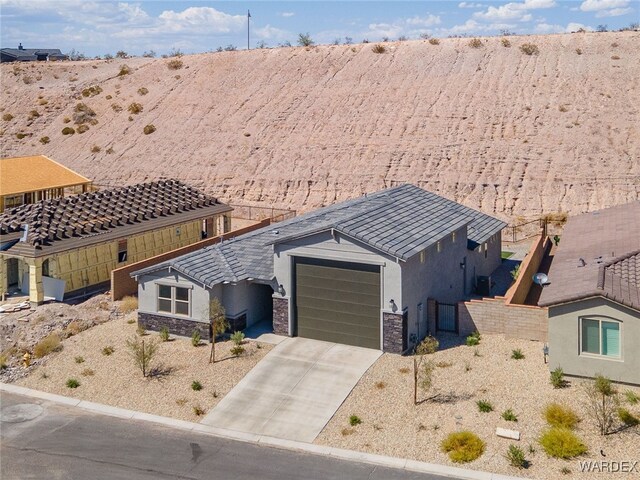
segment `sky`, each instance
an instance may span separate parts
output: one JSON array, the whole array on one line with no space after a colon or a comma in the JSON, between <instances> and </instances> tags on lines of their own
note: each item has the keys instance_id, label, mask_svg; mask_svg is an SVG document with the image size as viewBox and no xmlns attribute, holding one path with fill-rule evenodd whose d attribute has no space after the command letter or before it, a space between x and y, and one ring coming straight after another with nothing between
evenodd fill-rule
<instances>
[{"instance_id":1,"label":"sky","mask_svg":"<svg viewBox=\"0 0 640 480\"><path fill-rule=\"evenodd\" d=\"M593 0L441 1L262 1L197 1L189 0L137 1L68 0L0 0L0 46L16 48L20 41L25 48L59 48L65 53L73 50L92 57L122 50L132 55L153 51L159 55L177 50L187 53L205 52L232 45L242 49L247 48L247 11L251 11L250 28L250 44L253 49L261 43L271 48L289 42L295 46L299 33L308 33L317 44L327 44L350 37L356 43L366 39L372 42L401 37L416 38L423 34L439 37L458 35L497 35L506 30L515 34L540 34L570 32L583 28L593 31L603 24L612 31L640 21L640 0Z\"/></svg>"}]
</instances>

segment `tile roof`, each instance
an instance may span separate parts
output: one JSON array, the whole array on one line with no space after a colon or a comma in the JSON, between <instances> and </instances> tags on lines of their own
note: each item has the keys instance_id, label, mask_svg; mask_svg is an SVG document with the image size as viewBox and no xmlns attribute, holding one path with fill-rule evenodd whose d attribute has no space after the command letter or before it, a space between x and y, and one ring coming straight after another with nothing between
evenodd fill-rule
<instances>
[{"instance_id":1,"label":"tile roof","mask_svg":"<svg viewBox=\"0 0 640 480\"><path fill-rule=\"evenodd\" d=\"M549 285L545 287L540 298L539 305L546 306L573 301L594 296L603 296L633 308L640 310L640 200L631 203L573 217L567 222L549 272Z\"/></svg>"},{"instance_id":2,"label":"tile roof","mask_svg":"<svg viewBox=\"0 0 640 480\"><path fill-rule=\"evenodd\" d=\"M406 260L464 225L469 225L469 235L474 242L482 243L505 227L506 223L487 215L411 185L403 185L323 208L261 229L134 273L133 276L170 267L208 286L212 286L225 281L232 282L252 278L268 282L273 279L273 244L333 229L402 260Z\"/></svg>"},{"instance_id":3,"label":"tile roof","mask_svg":"<svg viewBox=\"0 0 640 480\"><path fill-rule=\"evenodd\" d=\"M67 58L67 55L63 54L60 49L36 49L5 48L1 49L2 54L3 53L14 57L18 59L31 59L36 60L38 55L45 55L57 58Z\"/></svg>"},{"instance_id":4,"label":"tile roof","mask_svg":"<svg viewBox=\"0 0 640 480\"><path fill-rule=\"evenodd\" d=\"M46 200L6 210L0 217L0 234L5 235L22 232L24 225L28 225L27 244L37 248L73 239L94 237L115 230L122 230L124 235L124 227L141 224L151 229L153 223L166 217L180 217L184 214L214 206L226 211L232 209L196 189L176 180L154 182Z\"/></svg>"},{"instance_id":5,"label":"tile roof","mask_svg":"<svg viewBox=\"0 0 640 480\"><path fill-rule=\"evenodd\" d=\"M0 196L11 195L54 188L60 188L92 182L87 178L78 174L61 164L43 155L22 157L6 158L0 159Z\"/></svg>"}]
</instances>

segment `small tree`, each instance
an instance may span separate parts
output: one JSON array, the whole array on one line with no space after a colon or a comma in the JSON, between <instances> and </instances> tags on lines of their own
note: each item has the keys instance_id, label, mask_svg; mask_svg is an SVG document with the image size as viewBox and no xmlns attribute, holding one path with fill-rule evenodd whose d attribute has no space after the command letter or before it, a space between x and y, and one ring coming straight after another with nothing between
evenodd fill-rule
<instances>
[{"instance_id":1,"label":"small tree","mask_svg":"<svg viewBox=\"0 0 640 480\"><path fill-rule=\"evenodd\" d=\"M128 56L127 52L120 50L119 52L118 50L115 56L117 57L115 58L120 58L124 59L128 58Z\"/></svg>"},{"instance_id":2,"label":"small tree","mask_svg":"<svg viewBox=\"0 0 640 480\"><path fill-rule=\"evenodd\" d=\"M214 297L210 302L204 313L205 319L208 319L210 324L211 340L211 351L209 363L215 363L215 350L216 336L224 334L229 327L229 323L226 319L224 308L217 297Z\"/></svg>"},{"instance_id":3,"label":"small tree","mask_svg":"<svg viewBox=\"0 0 640 480\"><path fill-rule=\"evenodd\" d=\"M150 365L158 349L158 345L153 341L148 341L145 345L145 341L134 336L126 341L127 346L134 361L143 373L143 377L146 377L150 367Z\"/></svg>"},{"instance_id":4,"label":"small tree","mask_svg":"<svg viewBox=\"0 0 640 480\"><path fill-rule=\"evenodd\" d=\"M599 374L594 377L594 380L585 386L585 392L587 400L586 405L590 416L599 427L601 436L608 434L615 420L619 404L619 398L617 389L615 388L610 379Z\"/></svg>"},{"instance_id":5,"label":"small tree","mask_svg":"<svg viewBox=\"0 0 640 480\"><path fill-rule=\"evenodd\" d=\"M298 37L298 45L306 47L313 46L315 42L311 38L309 33L307 32L306 34L300 33Z\"/></svg>"},{"instance_id":6,"label":"small tree","mask_svg":"<svg viewBox=\"0 0 640 480\"><path fill-rule=\"evenodd\" d=\"M438 347L438 343L436 339L432 337L428 337L416 347L414 358L414 405L418 405L418 386L426 393L430 391L433 385L433 373L435 366L432 361L423 362L424 358L424 355L434 353ZM428 397L427 400L435 397Z\"/></svg>"}]
</instances>

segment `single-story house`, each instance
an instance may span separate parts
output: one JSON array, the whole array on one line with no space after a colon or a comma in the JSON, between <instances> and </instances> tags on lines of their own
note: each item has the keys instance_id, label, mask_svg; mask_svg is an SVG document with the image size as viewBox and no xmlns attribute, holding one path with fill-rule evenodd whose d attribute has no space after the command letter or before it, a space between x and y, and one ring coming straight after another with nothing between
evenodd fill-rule
<instances>
[{"instance_id":1,"label":"single-story house","mask_svg":"<svg viewBox=\"0 0 640 480\"><path fill-rule=\"evenodd\" d=\"M210 338L207 308L212 297L220 299L234 331L262 321L272 322L274 332L401 353L411 348L428 333L427 299L453 304L472 293L477 276L488 275L501 264L501 231L506 225L502 221L412 185L403 185L323 208L133 273L139 284L138 323L145 329L158 330L165 326L174 334L189 335L197 328L204 338Z\"/></svg>"},{"instance_id":2,"label":"single-story house","mask_svg":"<svg viewBox=\"0 0 640 480\"><path fill-rule=\"evenodd\" d=\"M176 180L165 180L64 197L52 198L8 209L0 215L0 293L20 291L29 295L29 301L36 305L47 299L60 299L108 284L113 269L197 242L203 238L230 231L230 207L196 189Z\"/></svg>"},{"instance_id":3,"label":"single-story house","mask_svg":"<svg viewBox=\"0 0 640 480\"><path fill-rule=\"evenodd\" d=\"M87 192L92 189L92 181L44 155L4 158L0 159L0 213L7 209L44 200Z\"/></svg>"},{"instance_id":4,"label":"single-story house","mask_svg":"<svg viewBox=\"0 0 640 480\"><path fill-rule=\"evenodd\" d=\"M538 305L548 307L549 364L551 369L561 367L566 374L589 378L597 374L603 374L615 381L640 385L640 264L640 201L571 217L566 225L548 275L549 283L543 290Z\"/></svg>"},{"instance_id":5,"label":"single-story house","mask_svg":"<svg viewBox=\"0 0 640 480\"><path fill-rule=\"evenodd\" d=\"M25 49L20 42L17 48L2 48L0 51L0 63L20 61L50 61L67 60L68 56L64 54L58 49Z\"/></svg>"}]
</instances>

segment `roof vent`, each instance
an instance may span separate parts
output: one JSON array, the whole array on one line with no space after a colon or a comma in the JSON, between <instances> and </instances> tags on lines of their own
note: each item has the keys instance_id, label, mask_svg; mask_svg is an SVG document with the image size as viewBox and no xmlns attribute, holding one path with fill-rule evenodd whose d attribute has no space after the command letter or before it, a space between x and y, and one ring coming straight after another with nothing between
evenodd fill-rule
<instances>
[{"instance_id":1,"label":"roof vent","mask_svg":"<svg viewBox=\"0 0 640 480\"><path fill-rule=\"evenodd\" d=\"M582 267L586 266L586 262L583 258L579 258L578 265L578 267Z\"/></svg>"},{"instance_id":2,"label":"roof vent","mask_svg":"<svg viewBox=\"0 0 640 480\"><path fill-rule=\"evenodd\" d=\"M278 235L279 234L279 230L273 230L272 232L274 235Z\"/></svg>"}]
</instances>

